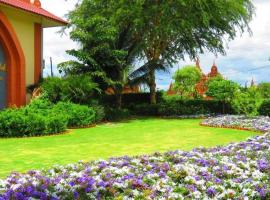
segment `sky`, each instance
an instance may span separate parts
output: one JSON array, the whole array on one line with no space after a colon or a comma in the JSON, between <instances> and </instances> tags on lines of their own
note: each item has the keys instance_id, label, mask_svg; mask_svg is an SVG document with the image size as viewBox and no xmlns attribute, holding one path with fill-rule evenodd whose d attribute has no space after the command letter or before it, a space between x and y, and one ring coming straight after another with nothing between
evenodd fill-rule
<instances>
[{"instance_id":1,"label":"sky","mask_svg":"<svg viewBox=\"0 0 270 200\"><path fill-rule=\"evenodd\" d=\"M247 33L240 35L232 41L227 44L226 55L224 56L220 55L216 56L210 53L206 53L200 56L201 67L204 73L209 73L213 62L215 62L221 74L226 78L237 82L242 85L250 83L253 78L256 83L265 82L270 82L270 10L270 0L253 0L256 10L256 15L250 25L253 34L251 36ZM50 74L49 62L49 58L52 57L53 63L53 67L56 71L57 64L68 60L74 59L65 53L66 50L75 48L79 45L69 39L68 31L65 35L58 33L61 28L49 28L44 30L44 57L46 65L44 72L45 76ZM42 4L42 7L55 14L60 17L65 18L65 15L75 7L77 0L41 0ZM172 81L172 74L178 69L186 65L193 64L195 63L187 58L184 61L182 60L171 69L171 72L166 74L162 73L157 73L157 89L168 89L169 85Z\"/></svg>"}]
</instances>

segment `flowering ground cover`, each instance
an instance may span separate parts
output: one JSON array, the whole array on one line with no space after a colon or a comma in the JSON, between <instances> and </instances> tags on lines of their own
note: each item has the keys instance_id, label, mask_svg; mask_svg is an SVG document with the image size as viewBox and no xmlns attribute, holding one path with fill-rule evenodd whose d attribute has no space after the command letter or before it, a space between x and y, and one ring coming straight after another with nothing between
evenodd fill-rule
<instances>
[{"instance_id":1,"label":"flowering ground cover","mask_svg":"<svg viewBox=\"0 0 270 200\"><path fill-rule=\"evenodd\" d=\"M266 132L270 131L270 117L266 116L250 117L235 115L220 115L222 116L213 117L203 120L202 125L217 127L225 127L242 128L259 131L262 132Z\"/></svg>"},{"instance_id":2,"label":"flowering ground cover","mask_svg":"<svg viewBox=\"0 0 270 200\"><path fill-rule=\"evenodd\" d=\"M270 189L269 178L270 167L269 162L270 135L266 134L248 140L244 142L230 144L224 147L206 148L198 148L191 151L172 151L164 153L157 153L146 156L113 158L106 160L100 160L87 163L80 162L80 163L63 166L56 166L50 170L36 171L30 171L26 174L14 173L0 182L0 199L27 199L31 198L40 199L193 199L212 198L225 199L268 198ZM252 132L225 129L220 129L204 127L198 127L199 120L157 120L156 122L160 124L166 122L168 131L170 121L178 122L176 124L190 124L185 128L189 130L196 126L196 131L209 129L213 130L221 130L226 132L226 138L235 132L239 132L247 134ZM175 135L170 135L175 141L180 142ZM220 142L216 136L220 133L210 135L217 138L216 143ZM139 122L140 132L144 130ZM203 140L199 137L199 140L203 146ZM166 137L164 137L163 142L167 142ZM183 141L187 135L182 136ZM207 132L200 132L201 135Z\"/></svg>"},{"instance_id":3,"label":"flowering ground cover","mask_svg":"<svg viewBox=\"0 0 270 200\"><path fill-rule=\"evenodd\" d=\"M3 178L12 171L24 172L30 169L36 169L49 168L56 163L62 165L76 162L80 160L88 161L102 158L105 159L112 157L127 155L131 156L152 153L157 151L162 152L179 149L184 150L190 150L198 146L210 147L227 144L231 142L242 141L251 136L258 135L254 132L241 131L226 129L212 128L199 126L200 120L154 119L148 118L128 121L119 123L115 123L101 124L94 128L71 130L68 134L45 137L21 138L0 139L0 178Z\"/></svg>"},{"instance_id":4,"label":"flowering ground cover","mask_svg":"<svg viewBox=\"0 0 270 200\"><path fill-rule=\"evenodd\" d=\"M47 171L31 171L26 174L12 174L7 179L0 182L0 199L27 199L31 197L39 199L114 199L201 199L270 199L270 182L269 178L270 164L269 159L270 135L266 134L240 143L231 144L225 147L207 148L195 149L189 152L177 151L168 152L163 154L158 153L148 156L143 156L132 158L128 157L116 158L108 160L102 160L94 162L55 167Z\"/></svg>"}]
</instances>

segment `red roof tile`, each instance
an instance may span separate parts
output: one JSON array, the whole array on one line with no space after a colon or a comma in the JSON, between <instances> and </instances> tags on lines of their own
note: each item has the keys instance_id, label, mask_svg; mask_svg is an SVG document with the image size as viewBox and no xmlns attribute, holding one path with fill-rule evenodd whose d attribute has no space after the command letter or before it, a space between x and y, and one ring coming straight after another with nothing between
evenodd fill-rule
<instances>
[{"instance_id":1,"label":"red roof tile","mask_svg":"<svg viewBox=\"0 0 270 200\"><path fill-rule=\"evenodd\" d=\"M53 21L59 22L60 23L64 25L68 24L68 22L62 19L47 11L42 8L40 8L30 3L25 2L21 0L0 0L0 4L6 4L6 5L14 7L18 9L24 10L24 11L39 15L49 19Z\"/></svg>"}]
</instances>

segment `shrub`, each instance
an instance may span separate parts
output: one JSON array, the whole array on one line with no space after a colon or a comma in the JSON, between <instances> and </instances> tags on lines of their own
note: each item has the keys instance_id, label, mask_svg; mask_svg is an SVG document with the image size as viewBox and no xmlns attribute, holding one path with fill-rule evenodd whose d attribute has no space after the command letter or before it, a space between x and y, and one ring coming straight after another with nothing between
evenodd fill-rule
<instances>
[{"instance_id":1,"label":"shrub","mask_svg":"<svg viewBox=\"0 0 270 200\"><path fill-rule=\"evenodd\" d=\"M243 114L249 116L254 116L258 114L258 110L262 102L262 100L261 96L255 87L250 87L252 88L248 88L247 91L242 91L237 93L232 101L232 106L234 110L237 114Z\"/></svg>"},{"instance_id":2,"label":"shrub","mask_svg":"<svg viewBox=\"0 0 270 200\"><path fill-rule=\"evenodd\" d=\"M65 131L66 131L67 127L68 119L67 121L67 116L62 114L57 113L53 113L47 116L47 133L52 134L61 133Z\"/></svg>"},{"instance_id":3,"label":"shrub","mask_svg":"<svg viewBox=\"0 0 270 200\"><path fill-rule=\"evenodd\" d=\"M130 113L128 109L118 109L110 108L106 108L106 115L105 119L109 121L118 121L129 118L130 117Z\"/></svg>"},{"instance_id":4,"label":"shrub","mask_svg":"<svg viewBox=\"0 0 270 200\"><path fill-rule=\"evenodd\" d=\"M51 102L56 103L59 101L63 100L63 98L64 94L63 94L62 90L65 86L65 81L63 81L63 79L59 77L49 77L45 79L44 80L41 85L42 91L45 92L48 98Z\"/></svg>"},{"instance_id":5,"label":"shrub","mask_svg":"<svg viewBox=\"0 0 270 200\"><path fill-rule=\"evenodd\" d=\"M159 106L161 105L157 104L155 105L149 104L137 104L139 105L134 105L129 108L132 110L132 114L142 116L158 116L159 114Z\"/></svg>"},{"instance_id":6,"label":"shrub","mask_svg":"<svg viewBox=\"0 0 270 200\"><path fill-rule=\"evenodd\" d=\"M41 98L33 100L30 104L23 108L15 109L8 109L4 111L0 112L0 137L21 137L36 136L52 134L64 132L67 128L67 126L72 127L80 127L87 126L102 118L102 107L99 108L99 113L100 115L98 119L96 118L94 109L90 108L87 106L83 106L71 103L61 102L53 106L48 100Z\"/></svg>"},{"instance_id":7,"label":"shrub","mask_svg":"<svg viewBox=\"0 0 270 200\"><path fill-rule=\"evenodd\" d=\"M53 111L57 113L62 113L66 115L68 121L67 123L68 127L82 127L90 125L95 122L95 113L94 109L87 106L80 105L68 102L60 102L53 107Z\"/></svg>"},{"instance_id":8,"label":"shrub","mask_svg":"<svg viewBox=\"0 0 270 200\"><path fill-rule=\"evenodd\" d=\"M260 115L269 116L270 116L270 100L264 100L259 109L258 110Z\"/></svg>"},{"instance_id":9,"label":"shrub","mask_svg":"<svg viewBox=\"0 0 270 200\"><path fill-rule=\"evenodd\" d=\"M4 111L0 112L0 136L3 137L25 137L34 136L45 135L55 133L59 133L57 132L50 132L51 128L49 127L51 126L46 116L42 115L43 114L33 112L29 112L29 110L23 109L9 109ZM61 120L61 116L57 115L54 119L55 123L57 123L57 121ZM63 129L66 129L66 125L64 128L58 130L61 131L62 133Z\"/></svg>"},{"instance_id":10,"label":"shrub","mask_svg":"<svg viewBox=\"0 0 270 200\"><path fill-rule=\"evenodd\" d=\"M150 102L150 93L129 93L127 94L123 94L122 97L122 103L124 107L128 107L132 105L145 104L149 104ZM104 95L100 97L100 102L105 105L110 106L116 105L116 99L115 95ZM161 102L162 100L162 94L161 92L157 92L156 94L157 102Z\"/></svg>"},{"instance_id":11,"label":"shrub","mask_svg":"<svg viewBox=\"0 0 270 200\"><path fill-rule=\"evenodd\" d=\"M87 75L77 75L75 76L69 76L61 78L57 77L51 77L44 79L43 83L41 85L43 92L47 94L48 98L51 102L56 103L60 101L64 101L76 103L81 104L87 104L91 99L95 93L99 91L98 89L98 85L97 84L92 82L91 78Z\"/></svg>"},{"instance_id":12,"label":"shrub","mask_svg":"<svg viewBox=\"0 0 270 200\"><path fill-rule=\"evenodd\" d=\"M92 105L94 106L90 106L94 109L95 113L95 121L96 123L99 122L103 121L105 118L105 110L103 106L99 105Z\"/></svg>"}]
</instances>

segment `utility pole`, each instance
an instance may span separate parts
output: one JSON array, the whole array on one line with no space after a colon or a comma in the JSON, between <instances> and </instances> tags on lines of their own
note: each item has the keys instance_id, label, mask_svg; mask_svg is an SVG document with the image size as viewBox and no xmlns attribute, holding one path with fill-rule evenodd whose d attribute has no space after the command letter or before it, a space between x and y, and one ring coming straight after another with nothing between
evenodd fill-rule
<instances>
[{"instance_id":1,"label":"utility pole","mask_svg":"<svg viewBox=\"0 0 270 200\"><path fill-rule=\"evenodd\" d=\"M50 57L50 63L51 73L51 77L53 77L54 76L52 62L52 57Z\"/></svg>"}]
</instances>

